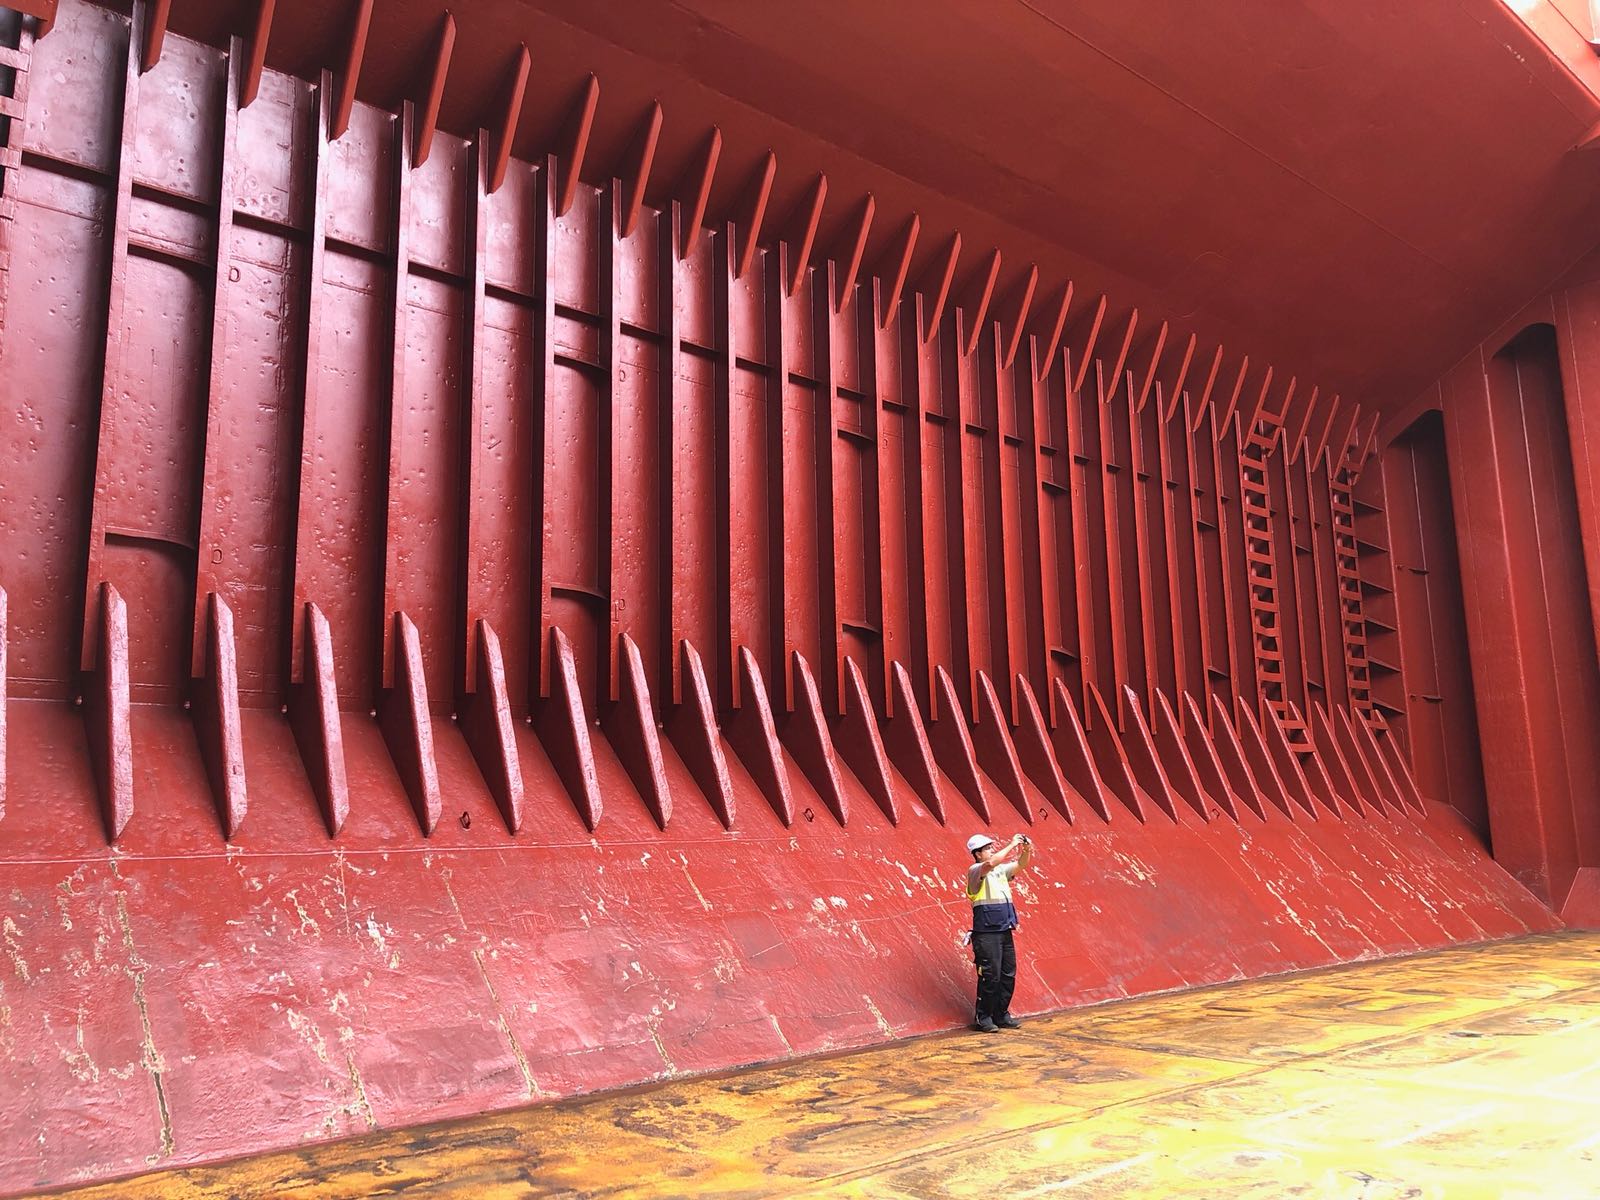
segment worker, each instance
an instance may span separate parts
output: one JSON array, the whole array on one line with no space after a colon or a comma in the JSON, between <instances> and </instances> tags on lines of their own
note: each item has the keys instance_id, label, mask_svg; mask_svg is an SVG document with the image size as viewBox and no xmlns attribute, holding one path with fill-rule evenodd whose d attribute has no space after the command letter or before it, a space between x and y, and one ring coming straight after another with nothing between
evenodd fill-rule
<instances>
[{"instance_id":1,"label":"worker","mask_svg":"<svg viewBox=\"0 0 1600 1200\"><path fill-rule=\"evenodd\" d=\"M1019 834L1003 847L987 834L977 834L969 839L966 846L974 860L967 873L966 895L973 908L971 943L978 976L974 1028L986 1032L1017 1028L1021 1023L1008 1012L1015 985L1016 963L1013 932L1018 922L1011 892L1011 878L1030 864L1032 850L1030 838Z\"/></svg>"}]
</instances>

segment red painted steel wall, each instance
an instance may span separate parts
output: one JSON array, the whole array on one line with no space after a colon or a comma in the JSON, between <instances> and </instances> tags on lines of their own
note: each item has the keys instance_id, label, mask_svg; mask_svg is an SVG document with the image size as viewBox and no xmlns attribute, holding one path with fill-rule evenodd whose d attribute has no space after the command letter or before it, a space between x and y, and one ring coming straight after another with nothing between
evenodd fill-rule
<instances>
[{"instance_id":1,"label":"red painted steel wall","mask_svg":"<svg viewBox=\"0 0 1600 1200\"><path fill-rule=\"evenodd\" d=\"M1363 480L1369 512L1384 519L1377 527L1385 541L1368 549L1369 586L1364 609L1374 656L1385 663L1379 683L1379 704L1394 731L1407 742L1419 787L1424 794L1449 803L1463 815L1486 846L1492 845L1461 583L1462 575L1450 486L1444 421L1435 411L1420 418L1382 454L1381 469L1368 472ZM1393 592L1379 592L1375 585L1384 564L1389 566Z\"/></svg>"},{"instance_id":2,"label":"red painted steel wall","mask_svg":"<svg viewBox=\"0 0 1600 1200\"><path fill-rule=\"evenodd\" d=\"M1488 824L1496 859L1573 922L1597 919L1596 867L1600 867L1600 802L1594 794L1600 679L1592 603L1594 494L1588 480L1587 414L1581 384L1595 347L1575 318L1589 290L1578 288L1531 306L1527 316L1548 318L1491 340L1443 380L1436 394L1443 409L1472 679L1481 741ZM1453 789L1458 806L1471 813L1475 799L1471 786ZM1449 633L1449 622L1414 621L1412 628ZM1398 442L1385 456L1400 459L1407 448Z\"/></svg>"},{"instance_id":3,"label":"red painted steel wall","mask_svg":"<svg viewBox=\"0 0 1600 1200\"><path fill-rule=\"evenodd\" d=\"M957 285L958 237L906 281L917 224L886 269L813 244L827 182L818 176L794 237L762 234L772 165L749 181L744 218L698 229L695 182L663 209L637 204L647 166L600 189L576 181L573 145L534 164L436 132L423 159L418 112L344 106L334 83L264 73L249 104L251 60L169 36L153 66L142 23L72 0L44 39L21 27L14 58L27 90L6 159L0 383L7 440L0 498L5 784L0 850L8 958L0 1125L38 1132L0 1149L0 1190L67 1181L945 1028L967 1019L961 843L973 828L1032 832L1041 858L1024 896L1026 1010L1535 930L1558 922L1492 862L1450 806L1424 802L1385 714L1364 608L1375 421L1284 370L1212 356L1158 318L1037 286L995 297L998 249ZM1577 531L1562 529L1562 634L1582 624ZM1493 806L1497 747L1484 740L1496 852L1508 853ZM1466 618L1481 699L1480 612L1469 593ZM1456 498L1460 521L1508 521Z\"/></svg>"}]
</instances>

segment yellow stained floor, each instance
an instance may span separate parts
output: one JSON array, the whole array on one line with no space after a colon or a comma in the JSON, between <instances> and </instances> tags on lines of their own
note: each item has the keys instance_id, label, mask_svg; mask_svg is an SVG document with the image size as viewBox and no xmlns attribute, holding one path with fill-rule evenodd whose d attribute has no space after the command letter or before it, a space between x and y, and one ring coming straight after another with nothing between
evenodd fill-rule
<instances>
[{"instance_id":1,"label":"yellow stained floor","mask_svg":"<svg viewBox=\"0 0 1600 1200\"><path fill-rule=\"evenodd\" d=\"M533 1196L807 1197L1202 1197L1471 1198L1563 1200L1600 1196L1600 934L1562 934L1137 1000L1034 1019L1014 1033L942 1035L873 1050L372 1136L222 1166L166 1173L70 1194L81 1197L359 1197L394 1194L481 1198Z\"/></svg>"}]
</instances>

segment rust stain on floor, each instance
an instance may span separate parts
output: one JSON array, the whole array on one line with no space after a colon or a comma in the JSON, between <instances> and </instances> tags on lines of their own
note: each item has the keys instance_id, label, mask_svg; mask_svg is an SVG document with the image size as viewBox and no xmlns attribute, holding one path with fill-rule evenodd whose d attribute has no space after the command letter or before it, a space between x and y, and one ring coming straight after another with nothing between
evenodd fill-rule
<instances>
[{"instance_id":1,"label":"rust stain on floor","mask_svg":"<svg viewBox=\"0 0 1600 1200\"><path fill-rule=\"evenodd\" d=\"M1036 1018L1013 1033L944 1035L828 1059L803 1061L307 1147L231 1164L160 1173L61 1195L88 1198L355 1197L396 1194L459 1197L585 1196L758 1197L1121 1197L1573 1198L1600 1195L1600 934L1549 935L1130 1001Z\"/></svg>"}]
</instances>

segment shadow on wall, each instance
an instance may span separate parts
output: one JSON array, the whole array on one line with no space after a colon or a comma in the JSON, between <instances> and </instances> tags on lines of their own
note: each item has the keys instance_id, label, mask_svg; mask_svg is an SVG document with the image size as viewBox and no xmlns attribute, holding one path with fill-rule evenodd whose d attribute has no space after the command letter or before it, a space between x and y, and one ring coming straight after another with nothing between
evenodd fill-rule
<instances>
[{"instance_id":1,"label":"shadow on wall","mask_svg":"<svg viewBox=\"0 0 1600 1200\"><path fill-rule=\"evenodd\" d=\"M1469 651L1454 507L1451 502L1444 416L1437 410L1423 414L1384 451L1380 471L1368 471L1358 489L1358 523L1380 506L1387 524L1382 542L1362 544L1363 579L1369 589L1364 601L1369 652L1375 662L1373 698L1393 729L1407 744L1422 793L1446 802L1462 814L1488 850L1493 844L1484 780L1472 666Z\"/></svg>"}]
</instances>

